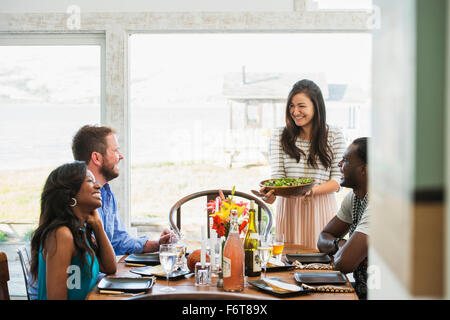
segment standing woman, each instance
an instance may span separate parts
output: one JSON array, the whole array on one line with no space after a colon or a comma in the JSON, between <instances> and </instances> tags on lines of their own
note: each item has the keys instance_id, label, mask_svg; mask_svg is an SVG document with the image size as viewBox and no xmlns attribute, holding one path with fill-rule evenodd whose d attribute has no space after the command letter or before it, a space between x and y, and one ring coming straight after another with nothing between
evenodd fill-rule
<instances>
[{"instance_id":1,"label":"standing woman","mask_svg":"<svg viewBox=\"0 0 450 320\"><path fill-rule=\"evenodd\" d=\"M285 242L301 244L315 249L320 232L324 226L333 218L337 211L335 192L339 191L340 172L338 165L345 147L344 136L340 130L329 127L326 122L326 113L324 101L320 88L313 82L309 80L302 80L295 83L288 97L285 117L286 121L286 127L276 129L271 138L269 152L272 179L291 177L309 177L316 180L316 184L305 196L289 198L279 197L276 206L276 232L285 235ZM266 194L264 200L268 203L273 203L276 198L272 191L268 192L264 188L260 191Z\"/></svg>"},{"instance_id":2,"label":"standing woman","mask_svg":"<svg viewBox=\"0 0 450 320\"><path fill-rule=\"evenodd\" d=\"M109 274L116 272L115 254L105 233L99 216L96 209L101 206L100 186L96 183L93 174L88 171L84 162L76 161L61 166L52 171L46 181L41 198L41 210L39 226L34 233L31 242L32 259L31 264L31 271L34 281L37 281L38 299L56 299L60 300L69 299L81 300L85 298L95 285L99 271Z\"/></svg>"}]
</instances>

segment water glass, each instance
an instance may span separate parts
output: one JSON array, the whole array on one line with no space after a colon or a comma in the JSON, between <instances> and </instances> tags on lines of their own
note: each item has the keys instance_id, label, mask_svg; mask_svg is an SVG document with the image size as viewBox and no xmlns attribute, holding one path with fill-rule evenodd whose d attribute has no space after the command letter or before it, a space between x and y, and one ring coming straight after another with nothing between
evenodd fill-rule
<instances>
[{"instance_id":1,"label":"water glass","mask_svg":"<svg viewBox=\"0 0 450 320\"><path fill-rule=\"evenodd\" d=\"M167 286L161 289L161 291L167 292L171 292L176 291L176 289L169 286L169 276L170 274L173 270L174 269L177 257L176 247L174 245L170 244L161 244L160 246L159 255L161 264L165 272L166 272Z\"/></svg>"},{"instance_id":2,"label":"water glass","mask_svg":"<svg viewBox=\"0 0 450 320\"><path fill-rule=\"evenodd\" d=\"M186 244L182 241L179 241L174 244L176 251L177 256L175 265L175 269L185 270L187 266L186 263L187 263L186 256L186 252L187 248Z\"/></svg>"},{"instance_id":3,"label":"water glass","mask_svg":"<svg viewBox=\"0 0 450 320\"><path fill-rule=\"evenodd\" d=\"M263 269L264 270L263 277L266 278L267 264L270 259L272 255L273 249L273 244L270 238L271 237L267 237L261 236L260 244L259 244L258 248Z\"/></svg>"},{"instance_id":4,"label":"water glass","mask_svg":"<svg viewBox=\"0 0 450 320\"><path fill-rule=\"evenodd\" d=\"M207 248L207 252L210 258L212 276L217 278L220 267L221 261L220 262L221 248L221 240L217 238L215 240L213 237L212 241L210 238L209 247Z\"/></svg>"}]
</instances>

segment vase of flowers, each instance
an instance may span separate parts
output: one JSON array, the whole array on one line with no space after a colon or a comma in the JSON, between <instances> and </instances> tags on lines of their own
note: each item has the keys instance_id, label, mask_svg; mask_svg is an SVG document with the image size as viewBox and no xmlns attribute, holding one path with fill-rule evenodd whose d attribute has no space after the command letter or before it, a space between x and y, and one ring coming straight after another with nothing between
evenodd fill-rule
<instances>
[{"instance_id":1,"label":"vase of flowers","mask_svg":"<svg viewBox=\"0 0 450 320\"><path fill-rule=\"evenodd\" d=\"M222 191L219 189L219 196L214 200L210 200L207 205L208 212L213 219L213 224L212 229L216 230L218 237L224 237L226 242L230 229L230 214L232 210L236 210L238 214L239 231L241 238L246 232L249 218L248 211L248 203L243 201L237 202L234 199L235 186L234 188L233 186L232 193L229 197L225 198Z\"/></svg>"},{"instance_id":2,"label":"vase of flowers","mask_svg":"<svg viewBox=\"0 0 450 320\"><path fill-rule=\"evenodd\" d=\"M223 251L230 229L230 216L232 210L236 210L238 214L239 233L242 240L244 238L247 231L249 218L248 211L248 203L243 201L237 202L234 198L235 187L233 187L231 195L226 198L221 190L219 190L219 196L214 200L210 200L207 205L207 209L213 221L212 229L216 231L221 241L221 262L223 262ZM218 286L220 286L221 281L219 280Z\"/></svg>"}]
</instances>

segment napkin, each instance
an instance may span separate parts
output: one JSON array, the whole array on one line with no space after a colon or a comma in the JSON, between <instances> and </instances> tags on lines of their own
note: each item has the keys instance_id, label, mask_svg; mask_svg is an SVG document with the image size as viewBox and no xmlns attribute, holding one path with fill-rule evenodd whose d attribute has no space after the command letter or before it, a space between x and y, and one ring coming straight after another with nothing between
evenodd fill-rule
<instances>
[{"instance_id":1,"label":"napkin","mask_svg":"<svg viewBox=\"0 0 450 320\"><path fill-rule=\"evenodd\" d=\"M282 262L272 257L271 257L267 263L267 267L281 267L286 265Z\"/></svg>"},{"instance_id":2,"label":"napkin","mask_svg":"<svg viewBox=\"0 0 450 320\"><path fill-rule=\"evenodd\" d=\"M297 260L295 260L292 264L296 269L307 270L334 270L332 265L330 264L319 264L321 263L303 264L301 263Z\"/></svg>"},{"instance_id":3,"label":"napkin","mask_svg":"<svg viewBox=\"0 0 450 320\"><path fill-rule=\"evenodd\" d=\"M302 288L307 290L311 290L317 292L339 293L350 293L354 292L354 288L335 286L330 285L316 286L312 286L304 284L301 284Z\"/></svg>"},{"instance_id":4,"label":"napkin","mask_svg":"<svg viewBox=\"0 0 450 320\"><path fill-rule=\"evenodd\" d=\"M139 270L139 274L144 274L148 276L154 275L161 276L166 276L166 273L163 268L162 265L156 265L158 266L153 266L139 267L131 270Z\"/></svg>"},{"instance_id":5,"label":"napkin","mask_svg":"<svg viewBox=\"0 0 450 320\"><path fill-rule=\"evenodd\" d=\"M262 280L272 288L274 292L281 293L283 293L298 292L302 290L299 286L281 281L273 279L264 279Z\"/></svg>"},{"instance_id":6,"label":"napkin","mask_svg":"<svg viewBox=\"0 0 450 320\"><path fill-rule=\"evenodd\" d=\"M148 272L151 274L161 276L166 276L167 273L165 271L162 266L163 265L157 265L150 268L149 268Z\"/></svg>"}]
</instances>

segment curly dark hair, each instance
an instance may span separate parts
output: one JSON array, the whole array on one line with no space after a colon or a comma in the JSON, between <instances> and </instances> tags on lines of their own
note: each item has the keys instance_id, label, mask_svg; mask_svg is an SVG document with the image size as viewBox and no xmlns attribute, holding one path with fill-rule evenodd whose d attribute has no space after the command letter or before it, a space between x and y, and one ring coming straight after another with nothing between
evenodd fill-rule
<instances>
[{"instance_id":1,"label":"curly dark hair","mask_svg":"<svg viewBox=\"0 0 450 320\"><path fill-rule=\"evenodd\" d=\"M88 165L91 158L92 152L98 152L104 156L106 153L107 144L105 139L109 134L116 133L114 129L106 126L86 125L79 129L73 138L72 145L72 152L75 160L83 161Z\"/></svg>"},{"instance_id":2,"label":"curly dark hair","mask_svg":"<svg viewBox=\"0 0 450 320\"><path fill-rule=\"evenodd\" d=\"M302 129L302 128L296 125L290 114L290 107L294 96L301 93L306 94L310 99L314 106L314 115L311 136L311 142L307 158L307 163L312 167L317 168L317 164L316 159L318 158L325 168L331 167L333 153L327 139L328 135L328 127L326 123L326 113L324 100L320 88L312 81L305 79L296 82L288 96L285 114L286 125L282 133L281 140L282 149L291 157L295 159L299 163L301 155L306 158L306 153L295 145L295 143Z\"/></svg>"},{"instance_id":3,"label":"curly dark hair","mask_svg":"<svg viewBox=\"0 0 450 320\"><path fill-rule=\"evenodd\" d=\"M41 210L38 228L34 231L31 241L31 273L33 277L33 281L37 281L39 254L40 248L45 248L45 243L49 235L60 227L64 226L69 228L73 236L75 249L80 256L82 265L87 264L86 253L90 255L93 262L97 247L91 236L93 231L88 225L82 226L80 220L74 213L70 206L71 201L79 191L86 177L87 170L85 162L79 161L75 161L60 166L52 171L46 180L41 197ZM81 230L85 226L85 231Z\"/></svg>"}]
</instances>

